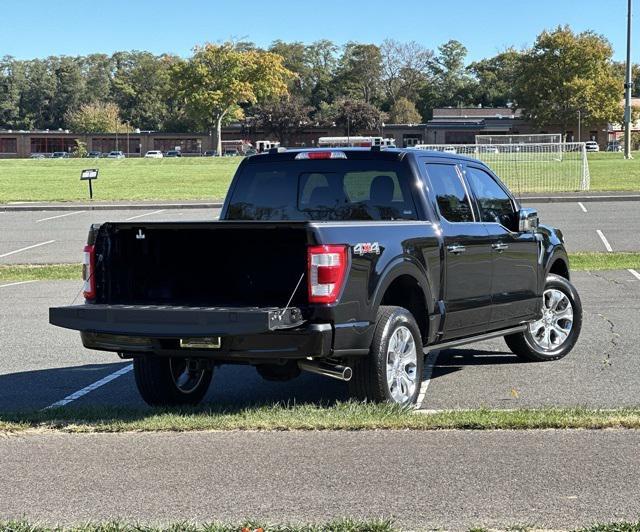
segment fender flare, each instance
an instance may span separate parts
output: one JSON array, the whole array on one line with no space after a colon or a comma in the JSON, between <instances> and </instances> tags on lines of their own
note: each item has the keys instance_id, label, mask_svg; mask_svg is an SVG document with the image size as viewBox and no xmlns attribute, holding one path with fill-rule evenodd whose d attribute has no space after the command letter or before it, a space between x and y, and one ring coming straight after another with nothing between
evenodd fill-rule
<instances>
[{"instance_id":1,"label":"fender flare","mask_svg":"<svg viewBox=\"0 0 640 532\"><path fill-rule=\"evenodd\" d=\"M407 256L402 256L394 259L387 264L381 275L373 296L371 310L376 313L387 289L395 280L401 276L406 275L414 279L422 291L424 300L425 306L429 315L433 313L435 309L435 302L432 295L432 290L428 280L428 277L422 266Z\"/></svg>"}]
</instances>

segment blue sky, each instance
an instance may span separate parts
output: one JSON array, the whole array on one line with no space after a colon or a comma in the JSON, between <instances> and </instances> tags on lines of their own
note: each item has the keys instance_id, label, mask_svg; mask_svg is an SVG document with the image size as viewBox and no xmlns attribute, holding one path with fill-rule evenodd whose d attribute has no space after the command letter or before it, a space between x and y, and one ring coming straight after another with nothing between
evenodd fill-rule
<instances>
[{"instance_id":1,"label":"blue sky","mask_svg":"<svg viewBox=\"0 0 640 532\"><path fill-rule=\"evenodd\" d=\"M276 39L309 42L325 37L341 44L349 40L379 43L387 37L408 41L413 39L432 49L450 39L461 40L469 50L469 61L490 56L509 46L520 47L530 45L541 30L568 23L576 30L592 29L605 35L613 44L616 59L623 60L625 54L626 0L443 0L381 1L315 0L311 2L280 0L222 0L108 0L100 2L73 0L31 0L24 2L14 0L3 2L0 17L0 55L8 54L23 59L62 54L71 55L137 49L158 53L167 52L187 56L195 44L244 37L264 47ZM640 34L634 37L634 61L640 60ZM640 33L640 19L634 19L636 34ZM640 15L640 6L633 13Z\"/></svg>"}]
</instances>

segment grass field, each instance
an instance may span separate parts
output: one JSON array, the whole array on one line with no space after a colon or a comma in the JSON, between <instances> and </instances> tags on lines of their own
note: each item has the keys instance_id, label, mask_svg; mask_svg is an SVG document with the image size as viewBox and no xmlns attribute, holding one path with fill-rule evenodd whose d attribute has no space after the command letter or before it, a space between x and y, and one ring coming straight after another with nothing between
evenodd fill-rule
<instances>
[{"instance_id":1,"label":"grass field","mask_svg":"<svg viewBox=\"0 0 640 532\"><path fill-rule=\"evenodd\" d=\"M0 282L40 281L63 280L79 280L81 276L81 264L17 264L15 265L0 265ZM634 268L640 270L640 252L619 252L615 253L595 252L578 252L569 255L572 271L590 271Z\"/></svg>"},{"instance_id":2,"label":"grass field","mask_svg":"<svg viewBox=\"0 0 640 532\"><path fill-rule=\"evenodd\" d=\"M79 180L81 169L96 167L100 171L98 180L94 182L94 199L99 200L128 200L223 199L232 176L241 158L183 158L178 159L127 159L123 160L91 159L46 159L42 160L6 159L0 160L0 203L19 201L68 201L88 199L88 184ZM640 191L640 152L633 161L625 161L619 153L596 153L589 155L592 191L608 191L619 190ZM543 163L548 166L556 164L563 168L568 167L571 163L567 161L560 163ZM514 192L525 192L522 187L513 182ZM509 176L504 175L505 180L509 183ZM500 174L500 167L495 169Z\"/></svg>"}]
</instances>

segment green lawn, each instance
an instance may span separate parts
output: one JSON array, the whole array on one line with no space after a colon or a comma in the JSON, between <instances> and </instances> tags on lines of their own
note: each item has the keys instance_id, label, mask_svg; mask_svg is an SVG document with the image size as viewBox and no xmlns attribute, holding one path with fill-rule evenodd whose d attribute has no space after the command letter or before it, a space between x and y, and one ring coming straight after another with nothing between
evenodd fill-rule
<instances>
[{"instance_id":1,"label":"green lawn","mask_svg":"<svg viewBox=\"0 0 640 532\"><path fill-rule=\"evenodd\" d=\"M94 183L94 196L96 200L162 200L195 199L218 200L223 198L240 158L184 158L178 159L127 159L123 160L91 159L24 160L10 159L0 159L0 204L15 201L61 201L84 200L88 198L87 183L79 180L81 169L95 167L100 169L99 179ZM625 190L640 191L640 152L632 161L625 161L620 153L597 153L588 155L592 191ZM528 185L522 185L521 176L510 177L507 173L508 163L497 163L492 166L512 186L515 193L541 190L541 180L547 178L542 174L554 171L561 181L575 166L568 153L567 159L561 162L541 162L538 168L540 175L530 177Z\"/></svg>"},{"instance_id":2,"label":"green lawn","mask_svg":"<svg viewBox=\"0 0 640 532\"><path fill-rule=\"evenodd\" d=\"M67 201L88 199L88 183L80 181L81 169L99 168L99 179L93 183L94 200L192 199L223 199L231 178L241 159L237 157L215 158L184 158L170 159L134 159L114 160L104 159L8 160L0 160L0 203L15 201Z\"/></svg>"}]
</instances>

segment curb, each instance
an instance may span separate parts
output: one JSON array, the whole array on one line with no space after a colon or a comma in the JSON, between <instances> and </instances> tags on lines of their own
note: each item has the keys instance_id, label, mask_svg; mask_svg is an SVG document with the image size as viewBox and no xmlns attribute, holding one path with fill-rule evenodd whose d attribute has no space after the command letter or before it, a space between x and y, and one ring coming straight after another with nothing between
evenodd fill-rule
<instances>
[{"instance_id":1,"label":"curb","mask_svg":"<svg viewBox=\"0 0 640 532\"><path fill-rule=\"evenodd\" d=\"M69 204L23 205L0 205L0 212L18 212L41 211L65 211L88 210L142 210L165 209L199 209L222 208L223 202L208 202L206 203L187 203L183 204L179 203L165 204L160 203L138 204L73 204Z\"/></svg>"},{"instance_id":2,"label":"curb","mask_svg":"<svg viewBox=\"0 0 640 532\"><path fill-rule=\"evenodd\" d=\"M631 195L597 195L581 196L577 195L573 196L516 196L519 201L523 203L564 203L587 202L606 202L629 201L640 201L640 194L635 194Z\"/></svg>"}]
</instances>

